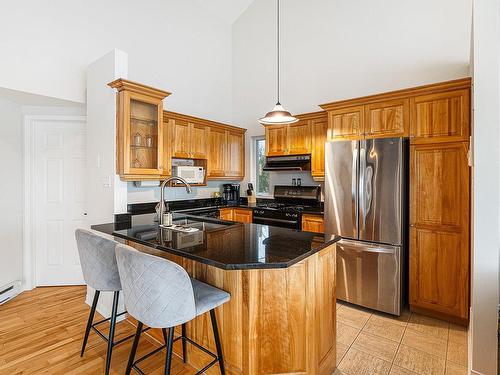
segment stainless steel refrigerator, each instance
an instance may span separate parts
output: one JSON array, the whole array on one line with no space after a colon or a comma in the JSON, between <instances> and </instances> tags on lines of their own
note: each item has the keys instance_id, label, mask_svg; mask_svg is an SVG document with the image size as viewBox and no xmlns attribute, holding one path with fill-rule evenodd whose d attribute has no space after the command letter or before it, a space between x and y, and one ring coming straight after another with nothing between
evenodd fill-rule
<instances>
[{"instance_id":1,"label":"stainless steel refrigerator","mask_svg":"<svg viewBox=\"0 0 500 375\"><path fill-rule=\"evenodd\" d=\"M325 150L325 232L340 235L343 239L337 243L337 298L355 304L396 315L400 315L403 301L403 288L405 273L406 254L407 192L407 164L408 144L404 138L386 138L355 141L339 141L326 143Z\"/></svg>"}]
</instances>

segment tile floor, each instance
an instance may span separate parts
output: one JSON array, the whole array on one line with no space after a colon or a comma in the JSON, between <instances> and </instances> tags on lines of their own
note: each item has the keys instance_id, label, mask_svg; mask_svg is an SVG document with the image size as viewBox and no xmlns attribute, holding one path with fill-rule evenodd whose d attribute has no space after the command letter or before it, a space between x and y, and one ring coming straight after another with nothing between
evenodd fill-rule
<instances>
[{"instance_id":1,"label":"tile floor","mask_svg":"<svg viewBox=\"0 0 500 375\"><path fill-rule=\"evenodd\" d=\"M337 360L338 368L333 375L373 375L384 374L397 375L434 374L456 375L467 374L467 332L466 328L406 311L398 318L380 314L338 301L337 306Z\"/></svg>"}]
</instances>

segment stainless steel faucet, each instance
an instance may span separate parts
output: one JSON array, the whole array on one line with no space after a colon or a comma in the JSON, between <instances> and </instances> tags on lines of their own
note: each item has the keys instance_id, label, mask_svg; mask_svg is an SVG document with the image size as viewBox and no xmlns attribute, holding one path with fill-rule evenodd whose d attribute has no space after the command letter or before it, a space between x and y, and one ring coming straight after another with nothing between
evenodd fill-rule
<instances>
[{"instance_id":1,"label":"stainless steel faucet","mask_svg":"<svg viewBox=\"0 0 500 375\"><path fill-rule=\"evenodd\" d=\"M161 183L160 188L160 193L159 212L159 216L158 220L160 225L163 225L163 215L165 212L164 191L165 186L170 182L173 181L178 181L185 185L187 193L190 194L192 193L192 189L190 185L182 178L174 176L166 179Z\"/></svg>"}]
</instances>

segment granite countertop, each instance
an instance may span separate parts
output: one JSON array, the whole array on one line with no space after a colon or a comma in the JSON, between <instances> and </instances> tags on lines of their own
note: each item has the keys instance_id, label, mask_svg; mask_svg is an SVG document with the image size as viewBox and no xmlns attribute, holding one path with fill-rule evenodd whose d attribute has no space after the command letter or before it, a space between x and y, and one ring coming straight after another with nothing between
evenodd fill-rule
<instances>
[{"instance_id":1,"label":"granite countertop","mask_svg":"<svg viewBox=\"0 0 500 375\"><path fill-rule=\"evenodd\" d=\"M154 221L156 214L133 215L129 221L96 225L92 226L92 229L120 238L191 259L220 268L228 270L286 268L302 260L339 240L337 236L302 231L258 224L236 223L211 218L194 216L181 213L174 213L174 221L189 220L191 226L199 227L200 231L192 233L186 233L174 232L168 229L159 228L158 223Z\"/></svg>"}]
</instances>

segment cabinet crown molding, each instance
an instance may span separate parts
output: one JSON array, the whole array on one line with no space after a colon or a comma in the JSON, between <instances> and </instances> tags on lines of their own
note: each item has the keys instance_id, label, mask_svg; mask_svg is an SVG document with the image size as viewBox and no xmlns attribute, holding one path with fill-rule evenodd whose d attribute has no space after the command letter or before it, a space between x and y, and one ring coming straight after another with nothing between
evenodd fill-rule
<instances>
[{"instance_id":1,"label":"cabinet crown molding","mask_svg":"<svg viewBox=\"0 0 500 375\"><path fill-rule=\"evenodd\" d=\"M145 85L136 82L121 78L119 78L107 84L112 88L116 88L118 92L124 91L128 91L146 95L156 98L161 99L168 97L172 93L165 91Z\"/></svg>"},{"instance_id":2,"label":"cabinet crown molding","mask_svg":"<svg viewBox=\"0 0 500 375\"><path fill-rule=\"evenodd\" d=\"M318 105L326 111L329 111L341 108L359 105L363 105L386 100L407 98L422 95L461 89L466 89L471 87L471 77L466 77L460 79L430 84L409 88L403 89L377 94L343 100Z\"/></svg>"},{"instance_id":3,"label":"cabinet crown molding","mask_svg":"<svg viewBox=\"0 0 500 375\"><path fill-rule=\"evenodd\" d=\"M190 123L194 123L208 126L237 132L245 133L248 130L246 129L214 121L196 117L188 115L170 111L165 111L164 109L163 114L164 123L171 119L176 120L182 120Z\"/></svg>"}]
</instances>

